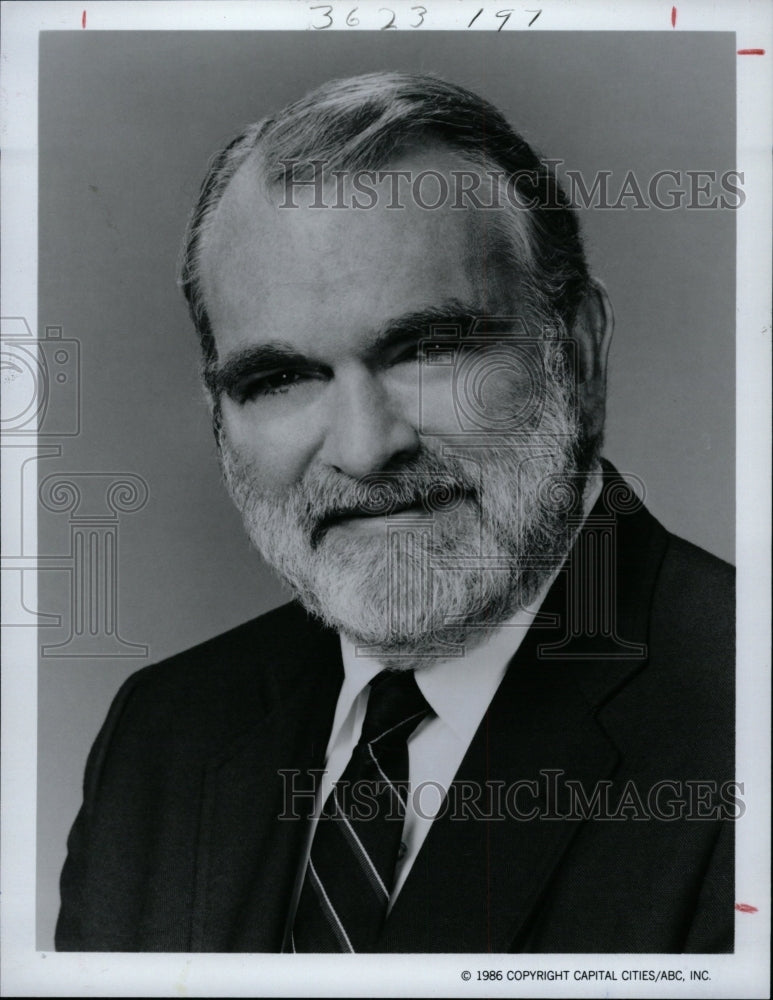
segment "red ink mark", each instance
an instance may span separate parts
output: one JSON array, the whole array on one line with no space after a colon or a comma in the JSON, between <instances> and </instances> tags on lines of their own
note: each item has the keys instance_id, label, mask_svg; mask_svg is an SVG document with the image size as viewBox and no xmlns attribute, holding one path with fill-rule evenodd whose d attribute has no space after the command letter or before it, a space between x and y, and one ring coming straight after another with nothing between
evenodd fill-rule
<instances>
[{"instance_id":1,"label":"red ink mark","mask_svg":"<svg viewBox=\"0 0 773 1000\"><path fill-rule=\"evenodd\" d=\"M82 14L82 20L81 18L82 28L85 29L86 27L86 21L87 17L85 9Z\"/></svg>"},{"instance_id":2,"label":"red ink mark","mask_svg":"<svg viewBox=\"0 0 773 1000\"><path fill-rule=\"evenodd\" d=\"M675 28L676 24L677 16L677 10L674 5L671 10L671 20L672 28Z\"/></svg>"},{"instance_id":3,"label":"red ink mark","mask_svg":"<svg viewBox=\"0 0 773 1000\"><path fill-rule=\"evenodd\" d=\"M751 48L749 49L742 49L737 51L737 55L764 55L766 50L759 48Z\"/></svg>"},{"instance_id":4,"label":"red ink mark","mask_svg":"<svg viewBox=\"0 0 773 1000\"><path fill-rule=\"evenodd\" d=\"M744 903L735 903L735 909L740 912L747 913L754 913L758 912L758 908L750 904Z\"/></svg>"}]
</instances>

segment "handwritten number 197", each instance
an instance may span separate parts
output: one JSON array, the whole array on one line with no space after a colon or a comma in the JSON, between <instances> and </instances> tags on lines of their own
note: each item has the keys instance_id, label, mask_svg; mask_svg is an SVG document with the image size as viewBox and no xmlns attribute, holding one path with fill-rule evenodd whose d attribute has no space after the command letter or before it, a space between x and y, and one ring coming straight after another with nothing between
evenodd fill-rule
<instances>
[{"instance_id":1,"label":"handwritten number 197","mask_svg":"<svg viewBox=\"0 0 773 1000\"><path fill-rule=\"evenodd\" d=\"M506 25L515 9L504 9L495 13L495 17L499 19L501 23L496 31L501 31ZM533 13L535 16L528 22L528 27L532 26L542 12L542 10L527 9L526 13ZM472 18L466 27L470 28L475 22L484 12L484 8L480 8Z\"/></svg>"}]
</instances>

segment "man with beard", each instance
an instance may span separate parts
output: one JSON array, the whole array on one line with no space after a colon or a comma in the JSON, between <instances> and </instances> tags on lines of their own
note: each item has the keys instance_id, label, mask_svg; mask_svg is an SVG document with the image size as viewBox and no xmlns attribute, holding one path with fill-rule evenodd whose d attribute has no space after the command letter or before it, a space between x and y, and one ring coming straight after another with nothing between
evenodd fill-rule
<instances>
[{"instance_id":1,"label":"man with beard","mask_svg":"<svg viewBox=\"0 0 773 1000\"><path fill-rule=\"evenodd\" d=\"M665 531L600 454L611 312L604 289L589 276L574 215L553 175L494 108L466 90L430 77L376 74L331 83L238 135L209 168L187 235L181 279L202 344L203 375L226 483L254 545L296 592L297 601L130 678L119 693L87 764L84 804L70 836L56 941L61 950L638 952L732 950L732 820L742 808L733 782L731 568Z\"/></svg>"}]
</instances>

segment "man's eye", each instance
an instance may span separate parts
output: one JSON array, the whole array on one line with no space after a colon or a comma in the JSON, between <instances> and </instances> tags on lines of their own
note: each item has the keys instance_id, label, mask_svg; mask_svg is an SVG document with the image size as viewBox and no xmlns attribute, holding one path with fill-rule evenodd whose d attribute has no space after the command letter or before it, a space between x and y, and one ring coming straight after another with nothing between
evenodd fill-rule
<instances>
[{"instance_id":1,"label":"man's eye","mask_svg":"<svg viewBox=\"0 0 773 1000\"><path fill-rule=\"evenodd\" d=\"M258 398L282 394L287 392L310 377L307 373L290 370L281 370L267 375L253 378L243 384L238 394L239 401L244 402Z\"/></svg>"}]
</instances>

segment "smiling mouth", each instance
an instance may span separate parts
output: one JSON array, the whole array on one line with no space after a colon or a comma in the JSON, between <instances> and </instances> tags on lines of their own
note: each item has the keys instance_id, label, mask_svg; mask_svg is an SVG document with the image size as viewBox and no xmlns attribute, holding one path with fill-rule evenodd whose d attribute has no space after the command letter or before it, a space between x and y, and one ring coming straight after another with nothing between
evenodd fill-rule
<instances>
[{"instance_id":1,"label":"smiling mouth","mask_svg":"<svg viewBox=\"0 0 773 1000\"><path fill-rule=\"evenodd\" d=\"M396 502L385 509L376 509L362 505L358 505L344 510L332 511L325 515L314 528L311 535L311 544L314 549L319 545L330 529L337 527L361 527L367 530L367 525L372 524L375 531L378 523L386 524L392 521L405 518L426 519L435 516L443 511L443 506L436 506L415 497L404 502ZM466 489L460 499L466 501L475 500L471 492Z\"/></svg>"},{"instance_id":2,"label":"smiling mouth","mask_svg":"<svg viewBox=\"0 0 773 1000\"><path fill-rule=\"evenodd\" d=\"M420 501L414 501L408 503L396 504L388 510L374 510L363 507L358 507L343 511L334 512L325 516L316 527L313 536L314 543L318 543L331 528L350 524L383 521L405 514L427 517L431 515Z\"/></svg>"}]
</instances>

